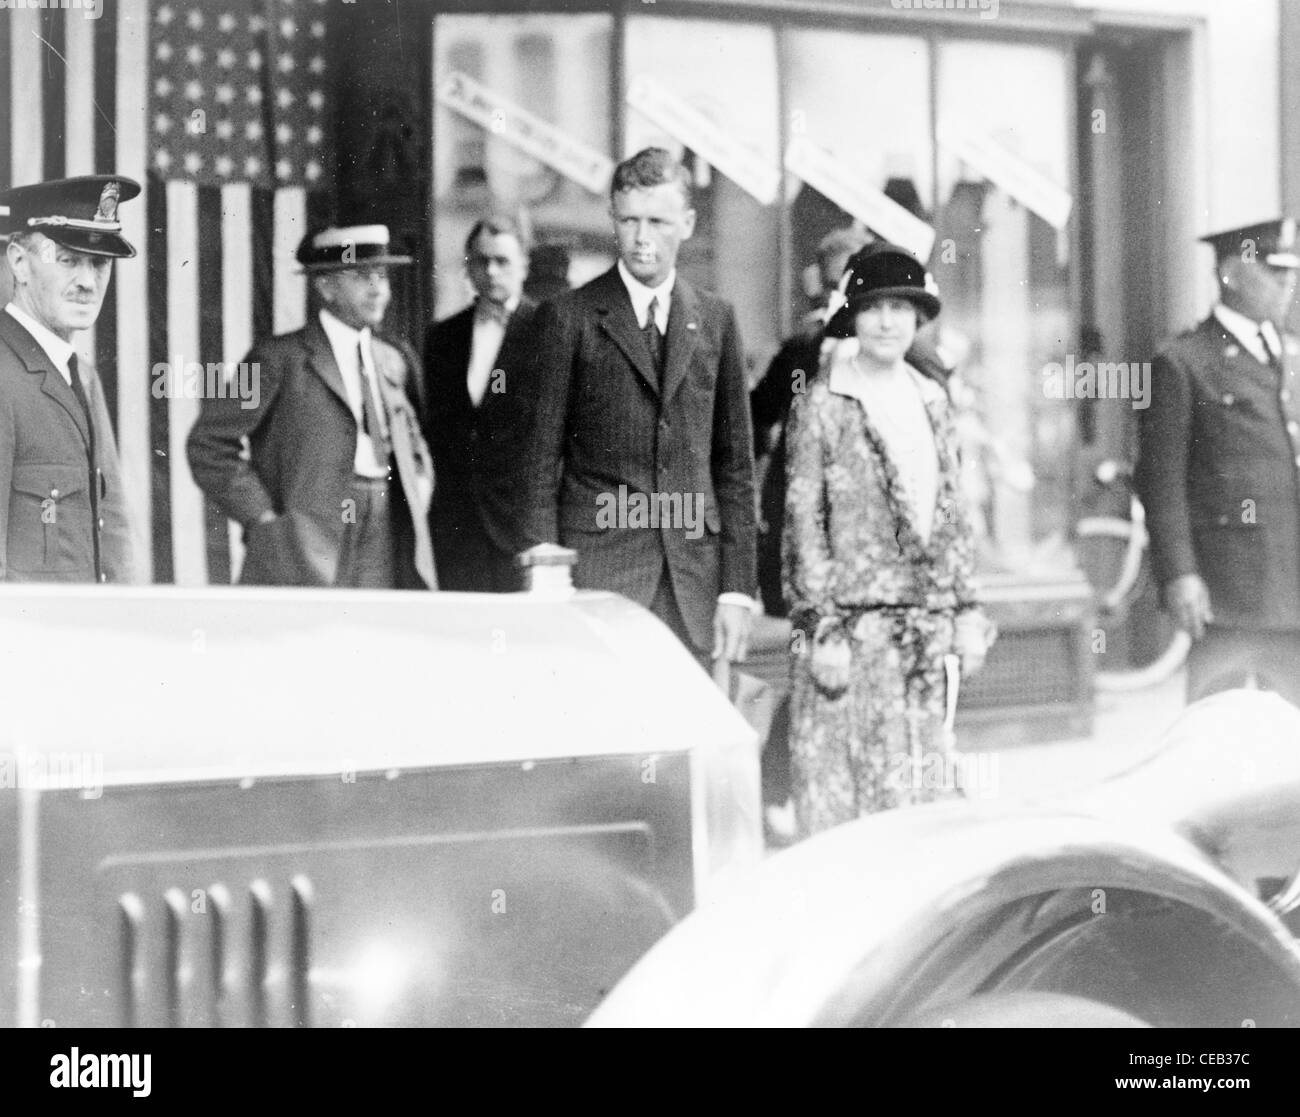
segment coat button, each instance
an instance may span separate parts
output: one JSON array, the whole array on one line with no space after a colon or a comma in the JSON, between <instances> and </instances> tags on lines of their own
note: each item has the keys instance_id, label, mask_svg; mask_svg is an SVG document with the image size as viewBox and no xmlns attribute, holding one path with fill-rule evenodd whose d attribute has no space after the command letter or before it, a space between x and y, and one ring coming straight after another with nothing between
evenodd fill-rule
<instances>
[{"instance_id":1,"label":"coat button","mask_svg":"<svg viewBox=\"0 0 1300 1117\"><path fill-rule=\"evenodd\" d=\"M108 579L106 573L101 573L99 579L101 583L106 583Z\"/></svg>"},{"instance_id":2,"label":"coat button","mask_svg":"<svg viewBox=\"0 0 1300 1117\"><path fill-rule=\"evenodd\" d=\"M1300 424L1295 420L1291 420L1287 422L1286 428L1289 434L1293 436L1300 432Z\"/></svg>"},{"instance_id":3,"label":"coat button","mask_svg":"<svg viewBox=\"0 0 1300 1117\"><path fill-rule=\"evenodd\" d=\"M1222 401L1224 405L1231 406L1235 403L1235 397L1233 393L1228 392L1223 394Z\"/></svg>"},{"instance_id":4,"label":"coat button","mask_svg":"<svg viewBox=\"0 0 1300 1117\"><path fill-rule=\"evenodd\" d=\"M1280 398L1283 403L1289 402L1291 398L1291 393L1289 389L1282 389L1280 393Z\"/></svg>"},{"instance_id":5,"label":"coat button","mask_svg":"<svg viewBox=\"0 0 1300 1117\"><path fill-rule=\"evenodd\" d=\"M102 532L104 528L105 523L102 517L98 521L98 529Z\"/></svg>"}]
</instances>

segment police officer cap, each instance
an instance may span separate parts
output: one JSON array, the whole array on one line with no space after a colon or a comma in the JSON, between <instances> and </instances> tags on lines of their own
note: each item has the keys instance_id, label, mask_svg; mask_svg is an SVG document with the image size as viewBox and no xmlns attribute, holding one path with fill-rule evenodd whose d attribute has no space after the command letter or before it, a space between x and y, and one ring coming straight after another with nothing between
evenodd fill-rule
<instances>
[{"instance_id":1,"label":"police officer cap","mask_svg":"<svg viewBox=\"0 0 1300 1117\"><path fill-rule=\"evenodd\" d=\"M1202 236L1198 239L1213 246L1217 261L1234 256L1280 268L1300 268L1300 256L1297 252L1297 224L1294 218L1280 218Z\"/></svg>"},{"instance_id":2,"label":"police officer cap","mask_svg":"<svg viewBox=\"0 0 1300 1117\"><path fill-rule=\"evenodd\" d=\"M91 255L119 258L135 257L137 250L121 235L122 225L118 215L118 204L136 197L142 188L135 180L117 175L91 175L68 178L13 188L0 195L0 206L8 206L8 216L0 215L0 231L8 235L38 231L60 245Z\"/></svg>"}]
</instances>

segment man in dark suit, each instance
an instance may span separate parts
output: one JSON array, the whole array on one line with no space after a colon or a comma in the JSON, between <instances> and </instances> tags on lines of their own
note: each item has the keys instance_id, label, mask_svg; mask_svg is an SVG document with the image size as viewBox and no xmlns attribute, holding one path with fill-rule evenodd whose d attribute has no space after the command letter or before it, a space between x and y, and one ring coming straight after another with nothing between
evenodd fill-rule
<instances>
[{"instance_id":1,"label":"man in dark suit","mask_svg":"<svg viewBox=\"0 0 1300 1117\"><path fill-rule=\"evenodd\" d=\"M441 589L474 592L507 592L520 588L520 573L513 560L521 545L515 530L511 476L519 455L526 420L520 404L523 363L529 351L530 327L537 304L521 293L529 271L523 235L515 222L507 217L488 217L476 223L466 242L466 270L478 297L470 307L429 327L424 346L427 408L426 434L439 480L432 504L431 527L439 584Z\"/></svg>"},{"instance_id":2,"label":"man in dark suit","mask_svg":"<svg viewBox=\"0 0 1300 1117\"><path fill-rule=\"evenodd\" d=\"M140 194L137 182L112 175L78 177L15 188L0 197L0 204L8 207L6 251L14 295L0 315L0 581L138 582L141 578L124 496L112 426L96 371L77 356L71 338L95 323L109 284L113 259L135 257L135 249L122 237L117 205Z\"/></svg>"},{"instance_id":3,"label":"man in dark suit","mask_svg":"<svg viewBox=\"0 0 1300 1117\"><path fill-rule=\"evenodd\" d=\"M377 225L327 229L303 239L297 257L310 277L318 306L304 329L257 344L247 358L259 387L252 400L236 396L207 398L188 440L188 457L195 480L224 512L244 526L246 550L241 583L382 588L436 588L427 518L433 471L415 407L407 396L420 372L418 359L408 344L377 332L391 296L387 268L411 260L389 252L387 227ZM250 454L241 453L247 437Z\"/></svg>"},{"instance_id":4,"label":"man in dark suit","mask_svg":"<svg viewBox=\"0 0 1300 1117\"><path fill-rule=\"evenodd\" d=\"M612 180L611 205L619 256L616 266L586 285L542 306L535 319L535 359L529 374L533 412L526 466L525 528L529 543L558 542L579 552L574 581L580 586L616 591L652 609L699 659L744 659L755 605L755 521L751 426L741 344L733 310L725 301L692 286L676 272L677 251L694 229L690 174L663 149L650 148L619 165Z\"/></svg>"},{"instance_id":5,"label":"man in dark suit","mask_svg":"<svg viewBox=\"0 0 1300 1117\"><path fill-rule=\"evenodd\" d=\"M1300 345L1280 327L1295 290L1298 267L1295 221L1276 220L1204 237L1215 249L1221 300L1203 322L1164 347L1153 362L1150 407L1139 412L1140 452L1135 481L1146 508L1154 566L1168 610L1195 641L1189 657L1189 701L1233 686L1256 685L1273 689L1300 706L1300 380Z\"/></svg>"}]
</instances>

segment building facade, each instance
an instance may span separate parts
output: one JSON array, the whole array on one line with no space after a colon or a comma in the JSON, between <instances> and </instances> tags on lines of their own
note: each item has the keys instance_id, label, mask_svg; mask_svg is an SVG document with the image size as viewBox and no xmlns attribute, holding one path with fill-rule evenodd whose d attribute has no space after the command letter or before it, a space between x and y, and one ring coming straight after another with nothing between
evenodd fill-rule
<instances>
[{"instance_id":1,"label":"building facade","mask_svg":"<svg viewBox=\"0 0 1300 1117\"><path fill-rule=\"evenodd\" d=\"M945 301L941 342L958 367L967 427L971 493L981 512L985 572L1027 582L1075 577L1071 533L1096 459L1129 455L1140 380L1118 399L1058 398L1044 369L1097 360L1142 366L1162 337L1195 321L1213 297L1211 258L1195 236L1300 206L1298 6L1287 0L999 0L632 0L598 3L534 0L319 3L309 0L237 0L188 7L161 0L99 0L97 17L71 7L7 10L0 19L9 96L0 111L0 178L11 183L111 168L147 183L145 203L123 208L143 258L118 265L115 295L87 348L109 383L134 503L159 581L220 582L231 578L231 531L206 507L184 464L183 443L200 401L155 393L160 360L238 361L256 334L295 328L305 316L305 288L291 250L312 220L386 221L419 259L394 299L393 324L416 339L424 322L464 306L463 238L484 211L509 211L569 258L568 282L580 283L612 262L605 189L613 162L652 142L683 153L695 178L699 223L681 263L686 274L736 304L754 377L808 306L807 270L826 231L857 222L926 254ZM177 143L195 111L206 115L203 134Z\"/></svg>"}]
</instances>

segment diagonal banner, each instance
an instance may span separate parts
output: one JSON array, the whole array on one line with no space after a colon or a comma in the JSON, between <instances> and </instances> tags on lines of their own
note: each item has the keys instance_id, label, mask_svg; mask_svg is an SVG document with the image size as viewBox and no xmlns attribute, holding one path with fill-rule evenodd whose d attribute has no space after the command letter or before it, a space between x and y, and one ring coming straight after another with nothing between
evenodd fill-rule
<instances>
[{"instance_id":1,"label":"diagonal banner","mask_svg":"<svg viewBox=\"0 0 1300 1117\"><path fill-rule=\"evenodd\" d=\"M680 96L650 77L641 74L631 82L627 96L628 103L677 140L701 156L763 205L770 205L776 200L780 184L780 170L749 145Z\"/></svg>"},{"instance_id":2,"label":"diagonal banner","mask_svg":"<svg viewBox=\"0 0 1300 1117\"><path fill-rule=\"evenodd\" d=\"M613 174L613 163L607 156L464 74L454 71L437 87L436 98L439 103L467 118L595 194L603 194Z\"/></svg>"},{"instance_id":3,"label":"diagonal banner","mask_svg":"<svg viewBox=\"0 0 1300 1117\"><path fill-rule=\"evenodd\" d=\"M909 250L923 262L929 259L935 237L934 229L882 192L868 184L861 175L823 148L804 137L796 137L787 148L785 166L787 170L862 222L876 234Z\"/></svg>"}]
</instances>

